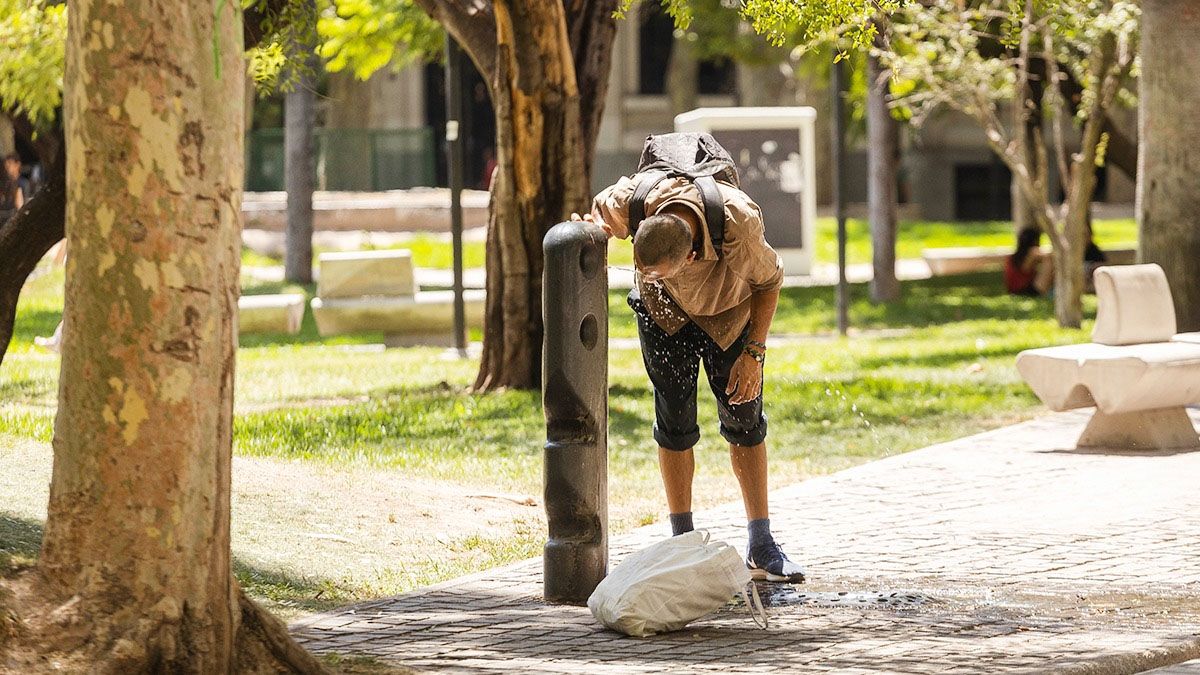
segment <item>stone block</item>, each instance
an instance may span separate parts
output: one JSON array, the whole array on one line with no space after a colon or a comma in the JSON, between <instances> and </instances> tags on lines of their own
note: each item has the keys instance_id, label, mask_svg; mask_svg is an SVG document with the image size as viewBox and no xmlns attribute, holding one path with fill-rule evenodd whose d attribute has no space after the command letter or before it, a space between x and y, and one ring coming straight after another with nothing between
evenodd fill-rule
<instances>
[{"instance_id":1,"label":"stone block","mask_svg":"<svg viewBox=\"0 0 1200 675\"><path fill-rule=\"evenodd\" d=\"M274 294L245 296L240 297L238 302L239 334L258 333L278 333L297 334L300 330L305 307L303 294Z\"/></svg>"},{"instance_id":2,"label":"stone block","mask_svg":"<svg viewBox=\"0 0 1200 675\"><path fill-rule=\"evenodd\" d=\"M397 335L426 335L452 332L454 326L453 291L423 291L408 297L396 297L314 298L311 302L319 333L324 336L363 332L380 332ZM467 290L464 294L467 328L483 326L486 293L482 290Z\"/></svg>"},{"instance_id":3,"label":"stone block","mask_svg":"<svg viewBox=\"0 0 1200 675\"><path fill-rule=\"evenodd\" d=\"M355 298L364 296L413 297L417 290L410 250L391 250L361 251L323 253L319 257L318 295L324 299Z\"/></svg>"}]
</instances>

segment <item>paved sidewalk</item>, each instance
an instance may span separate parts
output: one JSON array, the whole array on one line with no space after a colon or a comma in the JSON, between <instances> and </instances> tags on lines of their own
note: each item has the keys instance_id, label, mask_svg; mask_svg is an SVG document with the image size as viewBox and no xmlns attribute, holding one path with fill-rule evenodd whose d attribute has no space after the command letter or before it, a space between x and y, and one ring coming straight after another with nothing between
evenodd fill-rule
<instances>
[{"instance_id":1,"label":"paved sidewalk","mask_svg":"<svg viewBox=\"0 0 1200 675\"><path fill-rule=\"evenodd\" d=\"M627 638L598 627L585 608L544 605L541 600L539 559L300 621L292 631L310 650L370 654L411 668L465 672L645 673L650 672L1135 672L1200 657L1200 453L1125 453L1072 450L1087 413L1074 412L1051 416L883 460L772 492L773 528L792 554L808 564L811 582L799 587L773 586L770 630L757 631L743 608L732 606L677 633L642 639ZM737 504L697 515L697 524L739 547L744 546L744 519ZM661 523L613 539L613 561L665 534Z\"/></svg>"}]
</instances>

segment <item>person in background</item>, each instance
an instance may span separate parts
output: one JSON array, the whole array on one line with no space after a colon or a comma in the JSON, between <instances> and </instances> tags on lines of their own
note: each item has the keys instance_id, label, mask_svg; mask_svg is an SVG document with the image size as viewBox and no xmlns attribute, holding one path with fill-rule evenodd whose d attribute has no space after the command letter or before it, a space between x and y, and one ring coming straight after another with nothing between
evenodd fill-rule
<instances>
[{"instance_id":1,"label":"person in background","mask_svg":"<svg viewBox=\"0 0 1200 675\"><path fill-rule=\"evenodd\" d=\"M23 186L20 171L21 165L19 157L15 154L8 154L4 160L4 171L0 181L0 222L7 221L24 203L28 187L27 180Z\"/></svg>"},{"instance_id":2,"label":"person in background","mask_svg":"<svg viewBox=\"0 0 1200 675\"><path fill-rule=\"evenodd\" d=\"M1053 262L1051 257L1043 254L1040 247L1042 234L1040 229L1031 226L1023 228L1018 234L1016 251L1005 260L1004 278L1006 289L1012 295L1039 296L1046 295L1050 289L1053 279Z\"/></svg>"}]
</instances>

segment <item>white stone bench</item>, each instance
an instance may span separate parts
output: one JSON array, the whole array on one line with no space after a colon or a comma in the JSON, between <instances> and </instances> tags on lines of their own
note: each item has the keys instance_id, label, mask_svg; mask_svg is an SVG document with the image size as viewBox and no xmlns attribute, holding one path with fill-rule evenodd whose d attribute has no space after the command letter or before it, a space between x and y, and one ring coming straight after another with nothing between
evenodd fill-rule
<instances>
[{"instance_id":1,"label":"white stone bench","mask_svg":"<svg viewBox=\"0 0 1200 675\"><path fill-rule=\"evenodd\" d=\"M1099 447L1133 449L1200 448L1200 439L1188 416L1184 406L1200 403L1200 334L1177 334L1173 302L1164 272L1157 264L1097 268L1095 275L1099 307L1092 343L1027 350L1017 356L1017 369L1039 398L1055 412L1095 405L1096 411L1078 442L1079 447Z\"/></svg>"},{"instance_id":2,"label":"white stone bench","mask_svg":"<svg viewBox=\"0 0 1200 675\"><path fill-rule=\"evenodd\" d=\"M271 294L261 295L241 296L238 301L239 334L258 333L279 333L296 334L300 331L305 305L305 298L303 294Z\"/></svg>"},{"instance_id":3,"label":"white stone bench","mask_svg":"<svg viewBox=\"0 0 1200 675\"><path fill-rule=\"evenodd\" d=\"M452 334L454 326L453 305L454 291L422 291L411 296L343 298L314 298L311 303L317 323L319 333L323 336L362 332L382 332L393 335L431 336ZM467 327L481 327L483 320L486 294L484 290L473 289L463 292Z\"/></svg>"},{"instance_id":4,"label":"white stone bench","mask_svg":"<svg viewBox=\"0 0 1200 675\"><path fill-rule=\"evenodd\" d=\"M420 344L450 344L454 327L454 291L420 291L416 283L410 250L372 251L327 253L319 257L318 295L311 303L319 334L325 336L365 332L383 332L388 346ZM474 289L464 292L465 315L467 327L481 327L484 321L485 290Z\"/></svg>"},{"instance_id":5,"label":"white stone bench","mask_svg":"<svg viewBox=\"0 0 1200 675\"><path fill-rule=\"evenodd\" d=\"M1014 251L1006 247L940 247L922 250L922 257L933 276L941 276L966 273L999 270L1003 269L1007 257ZM1104 250L1108 265L1124 265L1133 264L1136 260L1136 249L1124 248ZM1043 252L1049 254L1051 249L1043 247Z\"/></svg>"}]
</instances>

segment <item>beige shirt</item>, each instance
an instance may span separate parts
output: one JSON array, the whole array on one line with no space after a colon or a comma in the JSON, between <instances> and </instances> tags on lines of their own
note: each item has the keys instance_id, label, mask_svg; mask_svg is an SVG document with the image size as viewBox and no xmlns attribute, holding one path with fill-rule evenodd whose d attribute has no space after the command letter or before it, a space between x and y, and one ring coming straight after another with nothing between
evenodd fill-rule
<instances>
[{"instance_id":1,"label":"beige shirt","mask_svg":"<svg viewBox=\"0 0 1200 675\"><path fill-rule=\"evenodd\" d=\"M671 204L683 204L695 212L703 226L703 252L672 278L654 282L646 282L640 273L635 273L637 288L653 319L667 334L674 334L691 319L723 349L728 349L742 332L750 318L750 297L753 292L778 290L783 282L783 262L765 239L761 210L745 193L729 184L717 182L723 199L726 223L721 258L717 257L704 220L703 202L698 189L687 178L669 178L659 182L646 197L645 212L649 217ZM629 238L628 205L637 183L633 178L623 177L595 197L592 209L611 227L614 237Z\"/></svg>"}]
</instances>

